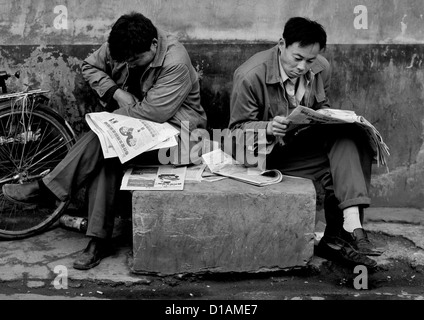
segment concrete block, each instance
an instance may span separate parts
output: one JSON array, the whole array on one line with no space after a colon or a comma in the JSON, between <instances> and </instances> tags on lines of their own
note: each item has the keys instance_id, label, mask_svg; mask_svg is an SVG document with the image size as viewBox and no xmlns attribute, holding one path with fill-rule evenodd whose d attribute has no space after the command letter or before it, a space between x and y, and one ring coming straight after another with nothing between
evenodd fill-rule
<instances>
[{"instance_id":1,"label":"concrete block","mask_svg":"<svg viewBox=\"0 0 424 320\"><path fill-rule=\"evenodd\" d=\"M214 182L186 184L183 191L133 191L133 260L132 271L136 273L153 273L165 275L184 273L211 272L256 272L305 266L313 255L315 215L316 209L316 195L312 180L286 177L281 183L264 187L258 187L230 179Z\"/></svg>"}]
</instances>

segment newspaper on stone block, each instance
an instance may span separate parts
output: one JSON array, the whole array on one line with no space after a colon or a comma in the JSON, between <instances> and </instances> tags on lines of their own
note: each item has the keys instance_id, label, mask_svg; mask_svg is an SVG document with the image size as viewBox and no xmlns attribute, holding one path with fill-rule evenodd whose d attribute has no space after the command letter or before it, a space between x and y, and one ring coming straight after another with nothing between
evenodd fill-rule
<instances>
[{"instance_id":1,"label":"newspaper on stone block","mask_svg":"<svg viewBox=\"0 0 424 320\"><path fill-rule=\"evenodd\" d=\"M164 190L183 190L187 167L176 167L169 165L155 165L151 166L135 166L127 169L123 177L120 190L157 190L155 191Z\"/></svg>"},{"instance_id":2,"label":"newspaper on stone block","mask_svg":"<svg viewBox=\"0 0 424 320\"><path fill-rule=\"evenodd\" d=\"M247 167L241 164L220 149L215 150L202 155L203 162L208 166L209 170L213 173L257 186L264 186L279 183L284 178L281 172L275 169L263 171L255 167Z\"/></svg>"},{"instance_id":3,"label":"newspaper on stone block","mask_svg":"<svg viewBox=\"0 0 424 320\"><path fill-rule=\"evenodd\" d=\"M354 123L358 124L365 132L368 138L368 142L373 149L375 154L375 159L378 165L382 164L387 166L387 157L390 155L388 146L385 144L381 135L373 125L362 116L358 116L354 111L350 110L332 109L330 108L315 110L302 106L297 106L287 118L290 122L288 132L303 125L324 124L331 124Z\"/></svg>"},{"instance_id":4,"label":"newspaper on stone block","mask_svg":"<svg viewBox=\"0 0 424 320\"><path fill-rule=\"evenodd\" d=\"M86 113L86 120L91 129L99 138L103 153L105 158L119 157L120 161L123 163L139 155L144 152L159 149L172 147L178 145L175 136L179 134L178 130L168 123L159 123L111 113L107 112Z\"/></svg>"}]
</instances>

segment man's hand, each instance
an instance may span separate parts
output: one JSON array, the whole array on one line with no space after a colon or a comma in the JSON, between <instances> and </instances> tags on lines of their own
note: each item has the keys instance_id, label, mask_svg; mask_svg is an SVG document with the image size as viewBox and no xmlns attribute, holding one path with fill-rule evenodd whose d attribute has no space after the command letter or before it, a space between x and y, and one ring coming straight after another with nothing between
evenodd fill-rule
<instances>
[{"instance_id":1,"label":"man's hand","mask_svg":"<svg viewBox=\"0 0 424 320\"><path fill-rule=\"evenodd\" d=\"M113 97L121 108L130 107L134 106L138 101L138 99L133 95L121 89L117 89L114 94Z\"/></svg>"},{"instance_id":2,"label":"man's hand","mask_svg":"<svg viewBox=\"0 0 424 320\"><path fill-rule=\"evenodd\" d=\"M286 131L291 120L287 120L286 117L282 116L277 116L273 118L273 120L268 123L266 131L267 131L267 135L271 136L280 137L284 137L286 133Z\"/></svg>"}]
</instances>

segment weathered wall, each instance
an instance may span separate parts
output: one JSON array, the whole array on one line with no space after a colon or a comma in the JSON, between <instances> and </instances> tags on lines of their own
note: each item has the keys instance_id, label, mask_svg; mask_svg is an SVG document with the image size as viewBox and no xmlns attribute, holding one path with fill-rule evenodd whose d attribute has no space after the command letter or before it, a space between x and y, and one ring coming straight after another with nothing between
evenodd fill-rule
<instances>
[{"instance_id":1,"label":"weathered wall","mask_svg":"<svg viewBox=\"0 0 424 320\"><path fill-rule=\"evenodd\" d=\"M362 43L423 43L424 39L424 3L420 0L300 0L293 1L287 0L134 0L113 1L106 0L0 0L0 38L3 44L87 44L100 43L106 39L109 28L119 15L134 10L142 12L163 28L174 31L186 40L242 40L247 41L260 40L276 41L280 35L284 22L290 17L296 15L312 17L322 23L328 31L329 43L343 44ZM366 7L368 14L368 30L355 29L353 24L355 16L354 10L358 5ZM55 12L55 7L64 5L67 10L67 29L57 29L59 11Z\"/></svg>"},{"instance_id":2,"label":"weathered wall","mask_svg":"<svg viewBox=\"0 0 424 320\"><path fill-rule=\"evenodd\" d=\"M202 102L208 114L211 127L225 127L228 120L228 107L233 73L237 66L258 51L271 47L280 38L284 22L290 17L296 15L308 16L321 22L327 30L329 44L325 54L332 66L331 98L335 107L352 109L366 117L379 129L391 150L388 174L381 168L375 168L372 193L375 205L424 207L424 107L423 73L424 43L424 2L420 0L364 0L359 2L351 0L261 0L196 0L137 0L117 1L103 0L21 1L0 0L0 70L22 71L21 79L9 79L11 89L18 90L25 84L50 89L52 104L71 124L79 135L87 129L84 119L85 113L99 109L96 98L81 76L81 61L106 40L110 26L119 15L134 10L142 12L160 27L178 34L190 53L193 63L202 74ZM66 6L66 20L55 8L60 5ZM367 24L368 29L355 29L355 23ZM361 11L354 12L357 5L364 5L368 12ZM362 14L367 16L367 21L357 19Z\"/></svg>"}]
</instances>

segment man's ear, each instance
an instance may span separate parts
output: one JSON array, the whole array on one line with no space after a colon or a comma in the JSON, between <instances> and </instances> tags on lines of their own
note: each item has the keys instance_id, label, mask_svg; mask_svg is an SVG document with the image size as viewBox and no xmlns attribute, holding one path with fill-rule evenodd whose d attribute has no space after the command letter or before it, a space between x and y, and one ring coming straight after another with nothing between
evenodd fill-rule
<instances>
[{"instance_id":1,"label":"man's ear","mask_svg":"<svg viewBox=\"0 0 424 320\"><path fill-rule=\"evenodd\" d=\"M157 48L158 44L158 41L155 37L152 41L151 47L152 46Z\"/></svg>"},{"instance_id":2,"label":"man's ear","mask_svg":"<svg viewBox=\"0 0 424 320\"><path fill-rule=\"evenodd\" d=\"M281 50L282 49L285 47L285 40L282 38L281 37L278 44Z\"/></svg>"}]
</instances>

